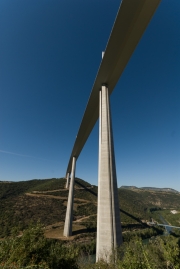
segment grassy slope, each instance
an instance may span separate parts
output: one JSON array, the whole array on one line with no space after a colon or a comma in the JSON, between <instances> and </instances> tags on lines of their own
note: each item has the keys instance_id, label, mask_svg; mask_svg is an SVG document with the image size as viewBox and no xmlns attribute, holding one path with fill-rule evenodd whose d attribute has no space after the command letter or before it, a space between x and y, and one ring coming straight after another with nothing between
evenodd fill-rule
<instances>
[{"instance_id":1,"label":"grassy slope","mask_svg":"<svg viewBox=\"0 0 180 269\"><path fill-rule=\"evenodd\" d=\"M54 224L59 222L64 221L68 194L68 190L64 190L65 183L65 179L33 180L24 182L4 183L0 183L0 202L1 206L0 211L0 237L2 237L9 234L13 227L17 227L21 230L28 226L30 222L37 222L39 219L45 226ZM134 227L139 228L143 227L141 220L148 220L152 215L151 211L160 208L173 208L178 209L180 202L180 195L178 194L167 193L139 190L133 190L123 189L119 188L119 195L121 210L121 219L123 227L126 230ZM94 229L96 225L97 201L97 187L90 184L80 179L76 178L75 184L74 203L74 218L76 224L83 224Z\"/></svg>"}]
</instances>

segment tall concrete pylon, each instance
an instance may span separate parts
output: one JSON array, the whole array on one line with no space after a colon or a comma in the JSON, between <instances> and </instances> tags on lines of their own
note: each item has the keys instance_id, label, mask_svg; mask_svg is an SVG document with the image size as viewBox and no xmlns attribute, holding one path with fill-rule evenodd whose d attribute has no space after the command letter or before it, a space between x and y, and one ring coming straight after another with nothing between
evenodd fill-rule
<instances>
[{"instance_id":1,"label":"tall concrete pylon","mask_svg":"<svg viewBox=\"0 0 180 269\"><path fill-rule=\"evenodd\" d=\"M73 208L74 192L74 188L75 174L76 158L74 157L73 156L72 163L71 179L70 183L68 199L67 207L66 211L66 215L64 227L64 236L68 237L72 235L72 230L73 212Z\"/></svg>"},{"instance_id":2,"label":"tall concrete pylon","mask_svg":"<svg viewBox=\"0 0 180 269\"><path fill-rule=\"evenodd\" d=\"M103 85L100 91L99 96L99 159L98 182L98 202L97 225L97 232L96 255L96 262L100 259L104 260L109 261L112 250L121 245L123 241L122 240L122 232L120 220L120 212L118 194L116 172L114 150L113 135L112 131L111 116L109 98L109 94L107 86Z\"/></svg>"},{"instance_id":3,"label":"tall concrete pylon","mask_svg":"<svg viewBox=\"0 0 180 269\"><path fill-rule=\"evenodd\" d=\"M66 189L68 189L69 185L70 177L70 173L67 173L66 180Z\"/></svg>"}]
</instances>

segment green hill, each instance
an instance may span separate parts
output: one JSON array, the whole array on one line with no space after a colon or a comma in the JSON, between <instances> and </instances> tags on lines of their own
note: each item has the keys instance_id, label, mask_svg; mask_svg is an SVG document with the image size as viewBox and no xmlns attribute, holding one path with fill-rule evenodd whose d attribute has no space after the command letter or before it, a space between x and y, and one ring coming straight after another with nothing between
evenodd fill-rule
<instances>
[{"instance_id":1,"label":"green hill","mask_svg":"<svg viewBox=\"0 0 180 269\"><path fill-rule=\"evenodd\" d=\"M66 179L62 178L43 179L42 180L36 179L28 181L18 182L0 182L0 202L1 206L0 213L0 237L11 235L14 228L21 231L29 226L30 223L35 223L39 220L43 225L47 227L47 236L57 238L62 233L65 217L68 195L68 191L65 187ZM119 188L120 212L123 231L128 231L136 229L142 229L147 228L146 221L148 221L152 218L158 218L158 212L164 208L169 209L176 209L178 210L180 202L180 193L175 193L152 191L135 188L133 189ZM96 228L97 210L97 198L98 188L81 179L77 178L75 180L74 203L74 219L73 226L74 234L78 234L78 231L90 231L95 232Z\"/></svg>"}]
</instances>

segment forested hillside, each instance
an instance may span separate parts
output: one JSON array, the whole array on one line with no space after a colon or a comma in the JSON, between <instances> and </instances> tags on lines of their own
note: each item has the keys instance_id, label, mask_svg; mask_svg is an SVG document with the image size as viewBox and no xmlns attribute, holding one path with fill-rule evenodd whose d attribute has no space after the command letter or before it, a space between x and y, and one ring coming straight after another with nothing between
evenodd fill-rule
<instances>
[{"instance_id":1,"label":"forested hillside","mask_svg":"<svg viewBox=\"0 0 180 269\"><path fill-rule=\"evenodd\" d=\"M29 226L30 223L37 223L39 220L47 229L47 236L52 237L56 237L58 234L62 236L63 225L65 217L68 194L68 190L65 187L66 180L63 178L54 178L50 179L41 180L35 179L30 181L16 182L0 182L0 202L1 206L0 211L0 237L9 236L14 229L21 231ZM120 212L123 231L138 229L143 229L147 228L146 222L152 218L158 218L157 212L160 210L179 209L180 201L180 193L162 192L143 190L119 188ZM75 180L74 205L74 220L73 224L74 230L78 235L78 231L96 231L97 207L97 187L90 184L81 179L77 178Z\"/></svg>"},{"instance_id":2,"label":"forested hillside","mask_svg":"<svg viewBox=\"0 0 180 269\"><path fill-rule=\"evenodd\" d=\"M63 236L63 231L68 195L68 189L65 189L66 180L64 178L39 180L37 179L24 182L0 182L0 268L22 268L71 269L109 268L112 269L130 268L134 269L139 268L145 269L146 268L179 268L180 260L180 241L179 236L180 232L174 230L171 236L153 237L164 234L165 229L157 226L150 227L147 223L150 219L160 221L162 217L171 224L179 225L180 221L180 195L177 193L138 189L119 188L120 212L124 243L118 251L118 255L116 259L116 263L112 262L109 265L103 262L93 265L91 261L87 262L87 257L84 264L84 258L91 254L95 254L96 246L97 200L98 188L78 178L75 179L74 203L73 218L73 233L71 237L67 238ZM141 240L147 238L154 238L149 241L148 245L144 245ZM173 215L170 209L176 209L177 214Z\"/></svg>"}]
</instances>

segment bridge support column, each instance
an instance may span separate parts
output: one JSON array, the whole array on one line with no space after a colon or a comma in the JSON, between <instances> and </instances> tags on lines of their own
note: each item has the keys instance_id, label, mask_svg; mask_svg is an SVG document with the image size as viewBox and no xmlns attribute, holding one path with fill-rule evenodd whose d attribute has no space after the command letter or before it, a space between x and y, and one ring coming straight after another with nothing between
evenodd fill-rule
<instances>
[{"instance_id":1,"label":"bridge support column","mask_svg":"<svg viewBox=\"0 0 180 269\"><path fill-rule=\"evenodd\" d=\"M96 257L96 261L103 259L109 261L113 249L114 249L122 244L122 233L120 219L120 214L118 194L116 172L114 151L113 138L112 128L111 123L111 116L110 109L108 88L103 85L100 91L99 120L99 160L98 183L98 203L97 226L97 236Z\"/></svg>"},{"instance_id":2,"label":"bridge support column","mask_svg":"<svg viewBox=\"0 0 180 269\"><path fill-rule=\"evenodd\" d=\"M75 173L76 159L77 158L73 157L72 162L72 167L71 178L69 190L68 200L67 204L66 215L64 227L64 236L68 237L72 235L72 229L73 213L73 209L74 191L74 187Z\"/></svg>"},{"instance_id":3,"label":"bridge support column","mask_svg":"<svg viewBox=\"0 0 180 269\"><path fill-rule=\"evenodd\" d=\"M70 173L67 173L66 180L67 180L66 183L66 189L68 189L69 185L70 177Z\"/></svg>"}]
</instances>

